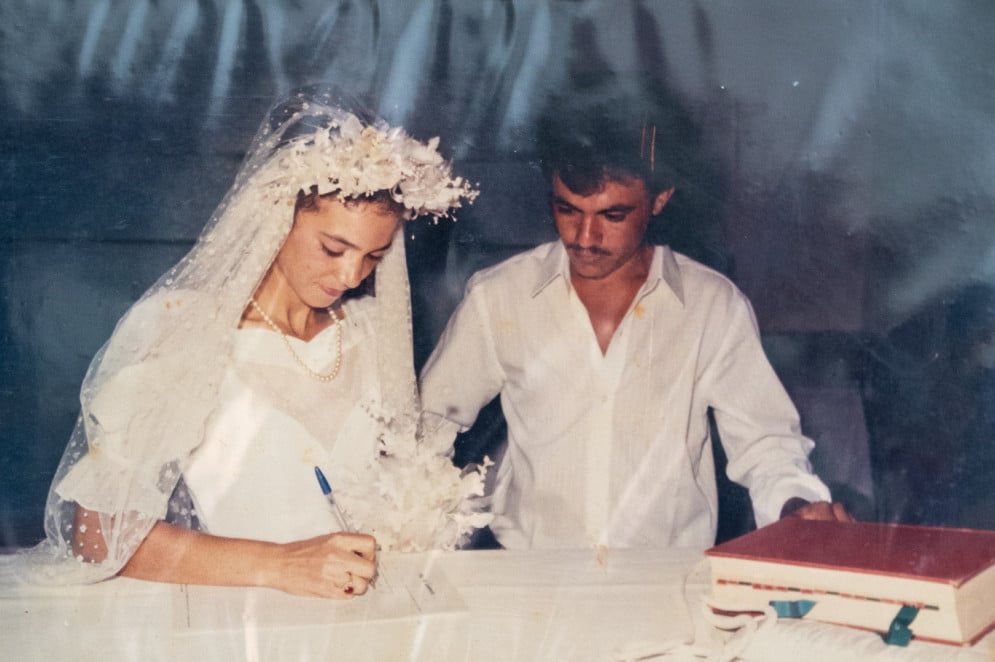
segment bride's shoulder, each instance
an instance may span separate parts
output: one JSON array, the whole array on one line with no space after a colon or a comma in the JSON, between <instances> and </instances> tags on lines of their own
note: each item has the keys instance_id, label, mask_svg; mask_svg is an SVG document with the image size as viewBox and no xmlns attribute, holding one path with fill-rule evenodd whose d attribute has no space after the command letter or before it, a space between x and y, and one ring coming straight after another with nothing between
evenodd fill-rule
<instances>
[{"instance_id":1,"label":"bride's shoulder","mask_svg":"<svg viewBox=\"0 0 995 662\"><path fill-rule=\"evenodd\" d=\"M216 301L217 297L194 289L175 289L171 290L160 290L147 294L135 304L134 308L149 312L159 312L169 314L176 314L191 306L202 307Z\"/></svg>"},{"instance_id":2,"label":"bride's shoulder","mask_svg":"<svg viewBox=\"0 0 995 662\"><path fill-rule=\"evenodd\" d=\"M178 289L174 290L161 290L147 294L133 304L118 323L118 332L127 328L149 330L154 327L173 324L183 320L202 319L212 315L212 309L216 312L218 308L217 297L190 289Z\"/></svg>"}]
</instances>

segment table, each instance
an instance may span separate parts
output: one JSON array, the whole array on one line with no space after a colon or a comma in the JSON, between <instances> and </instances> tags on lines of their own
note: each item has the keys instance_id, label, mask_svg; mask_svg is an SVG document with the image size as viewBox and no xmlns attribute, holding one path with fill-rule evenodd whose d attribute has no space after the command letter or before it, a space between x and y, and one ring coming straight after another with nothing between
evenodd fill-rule
<instances>
[{"instance_id":1,"label":"table","mask_svg":"<svg viewBox=\"0 0 995 662\"><path fill-rule=\"evenodd\" d=\"M118 578L97 585L38 590L0 598L0 658L7 660L60 660L112 662L118 660L233 660L464 661L611 661L638 642L694 641L718 654L729 635L713 629L699 617L700 602L708 590L708 567L700 550L519 551L489 550L409 555L382 555L387 583L369 595L343 602L294 597L266 589L172 586ZM751 638L741 656L743 660L818 659L943 660L981 661L995 659L995 637L990 636L971 649L915 642L907 649L885 646L875 634L819 624L781 622ZM426 571L437 602L425 605L403 588ZM691 659L685 649L666 659Z\"/></svg>"}]
</instances>

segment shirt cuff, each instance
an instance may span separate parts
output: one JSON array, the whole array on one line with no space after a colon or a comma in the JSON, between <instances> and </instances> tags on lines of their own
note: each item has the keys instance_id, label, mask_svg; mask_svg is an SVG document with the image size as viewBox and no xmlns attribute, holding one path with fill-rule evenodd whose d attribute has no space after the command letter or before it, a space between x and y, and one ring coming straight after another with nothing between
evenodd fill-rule
<instances>
[{"instance_id":1,"label":"shirt cuff","mask_svg":"<svg viewBox=\"0 0 995 662\"><path fill-rule=\"evenodd\" d=\"M789 499L797 497L810 502L831 501L831 495L827 486L814 475L785 478L777 482L776 487L754 502L754 513L757 527L763 527L780 519L781 509Z\"/></svg>"}]
</instances>

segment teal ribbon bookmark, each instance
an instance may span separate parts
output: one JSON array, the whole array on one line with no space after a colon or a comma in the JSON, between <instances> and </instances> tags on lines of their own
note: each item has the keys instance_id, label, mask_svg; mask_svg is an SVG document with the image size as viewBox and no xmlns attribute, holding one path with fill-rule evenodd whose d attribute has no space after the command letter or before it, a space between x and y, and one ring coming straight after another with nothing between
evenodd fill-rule
<instances>
[{"instance_id":1,"label":"teal ribbon bookmark","mask_svg":"<svg viewBox=\"0 0 995 662\"><path fill-rule=\"evenodd\" d=\"M773 607L779 619L780 618L802 618L815 606L816 602L809 600L785 601L779 600L769 601L769 605Z\"/></svg>"},{"instance_id":2,"label":"teal ribbon bookmark","mask_svg":"<svg viewBox=\"0 0 995 662\"><path fill-rule=\"evenodd\" d=\"M913 631L909 627L919 612L919 608L907 605L900 609L890 625L887 633L882 636L886 644L904 647L908 645L913 636Z\"/></svg>"}]
</instances>

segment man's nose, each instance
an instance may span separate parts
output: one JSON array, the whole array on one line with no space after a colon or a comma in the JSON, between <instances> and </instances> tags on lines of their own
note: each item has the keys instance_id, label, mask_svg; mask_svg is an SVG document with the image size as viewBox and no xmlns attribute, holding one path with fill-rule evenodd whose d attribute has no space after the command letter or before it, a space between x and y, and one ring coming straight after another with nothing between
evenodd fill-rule
<instances>
[{"instance_id":1,"label":"man's nose","mask_svg":"<svg viewBox=\"0 0 995 662\"><path fill-rule=\"evenodd\" d=\"M590 216L583 216L580 220L576 233L575 243L582 247L590 247L599 245L601 237L600 228L596 218Z\"/></svg>"}]
</instances>

